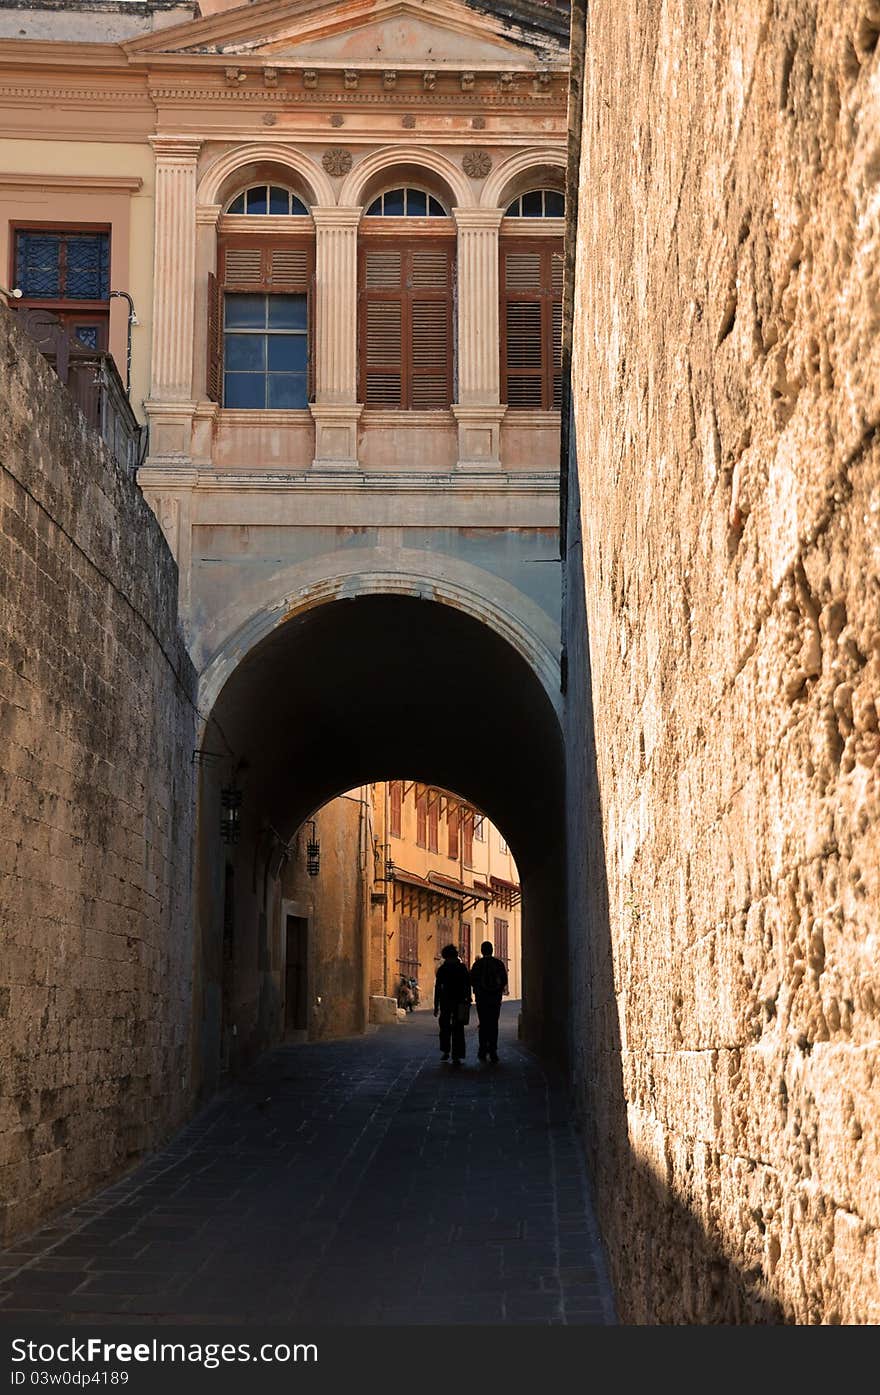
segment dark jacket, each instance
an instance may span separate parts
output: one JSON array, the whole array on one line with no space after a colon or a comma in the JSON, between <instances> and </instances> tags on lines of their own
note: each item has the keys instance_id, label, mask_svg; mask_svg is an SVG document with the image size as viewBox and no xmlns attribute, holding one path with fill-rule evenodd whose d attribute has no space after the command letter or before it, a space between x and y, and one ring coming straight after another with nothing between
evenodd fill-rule
<instances>
[{"instance_id":1,"label":"dark jacket","mask_svg":"<svg viewBox=\"0 0 880 1395\"><path fill-rule=\"evenodd\" d=\"M503 961L493 956L482 956L474 962L470 972L470 978L473 989L476 996L496 996L500 999L508 985L508 977L506 968Z\"/></svg>"},{"instance_id":2,"label":"dark jacket","mask_svg":"<svg viewBox=\"0 0 880 1395\"><path fill-rule=\"evenodd\" d=\"M437 969L435 981L434 1004L435 1009L447 1009L455 1007L458 1003L471 1001L471 989L469 973L464 963L459 959L443 961Z\"/></svg>"}]
</instances>

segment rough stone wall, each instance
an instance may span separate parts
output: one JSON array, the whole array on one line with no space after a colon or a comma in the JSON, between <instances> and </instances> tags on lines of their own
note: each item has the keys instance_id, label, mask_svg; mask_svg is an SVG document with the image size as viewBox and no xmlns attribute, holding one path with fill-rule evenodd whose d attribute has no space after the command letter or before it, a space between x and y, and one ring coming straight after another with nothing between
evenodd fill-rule
<instances>
[{"instance_id":1,"label":"rough stone wall","mask_svg":"<svg viewBox=\"0 0 880 1395\"><path fill-rule=\"evenodd\" d=\"M631 1321L880 1321L880 938L880 56L878 0L672 0L631 7L591 0L587 31L573 372L583 576L575 527L569 529L569 627L585 596L595 733L577 717L573 757L585 771L582 815L594 797L597 816L584 835L590 960L576 1006L586 1030L584 1097L600 1207L623 1319Z\"/></svg>"},{"instance_id":2,"label":"rough stone wall","mask_svg":"<svg viewBox=\"0 0 880 1395\"><path fill-rule=\"evenodd\" d=\"M194 674L177 633L177 570L151 510L74 408L65 389L7 311L0 310L0 810L4 842L0 867L0 1238L6 1238L113 1175L182 1120L188 1108L192 959L190 888Z\"/></svg>"}]
</instances>

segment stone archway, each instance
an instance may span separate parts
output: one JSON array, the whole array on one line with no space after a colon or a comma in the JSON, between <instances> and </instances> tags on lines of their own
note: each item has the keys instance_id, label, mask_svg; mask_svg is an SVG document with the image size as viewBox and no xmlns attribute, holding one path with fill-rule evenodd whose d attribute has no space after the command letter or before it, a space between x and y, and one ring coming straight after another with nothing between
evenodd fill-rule
<instances>
[{"instance_id":1,"label":"stone archway","mask_svg":"<svg viewBox=\"0 0 880 1395\"><path fill-rule=\"evenodd\" d=\"M394 578L376 578L331 598L310 593L291 615L285 612L253 629L234 666L227 663L202 688L209 702L202 743L198 893L200 950L196 973L196 1020L201 1022L201 1058L195 1068L207 1091L216 1080L225 865L234 867L242 948L236 993L239 1043L246 1056L272 1045L279 1011L273 965L273 853L317 807L347 788L387 778L413 778L459 791L503 829L520 870L523 889L523 1026L528 1041L562 1055L565 1049L566 953L563 872L563 765L561 723L545 682L514 640L512 621L506 634L450 588L445 597ZM243 795L241 843L232 850L219 844L220 788L233 770Z\"/></svg>"}]
</instances>

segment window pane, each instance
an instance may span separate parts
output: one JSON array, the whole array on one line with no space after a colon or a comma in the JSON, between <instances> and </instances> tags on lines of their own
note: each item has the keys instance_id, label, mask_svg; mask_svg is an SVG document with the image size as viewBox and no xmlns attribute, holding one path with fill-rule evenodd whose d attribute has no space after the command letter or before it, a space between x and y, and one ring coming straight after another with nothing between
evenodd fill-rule
<instances>
[{"instance_id":1,"label":"window pane","mask_svg":"<svg viewBox=\"0 0 880 1395\"><path fill-rule=\"evenodd\" d=\"M17 283L26 297L58 297L60 293L59 265L60 259L60 238L23 233L18 235L16 277Z\"/></svg>"},{"instance_id":2,"label":"window pane","mask_svg":"<svg viewBox=\"0 0 880 1395\"><path fill-rule=\"evenodd\" d=\"M291 197L291 213L300 216L308 214L308 209L304 203L293 194Z\"/></svg>"},{"instance_id":3,"label":"window pane","mask_svg":"<svg viewBox=\"0 0 880 1395\"><path fill-rule=\"evenodd\" d=\"M544 195L545 201L545 216L552 217L562 217L565 213L565 200L563 195L555 191L547 190Z\"/></svg>"},{"instance_id":4,"label":"window pane","mask_svg":"<svg viewBox=\"0 0 880 1395\"><path fill-rule=\"evenodd\" d=\"M303 409L307 407L306 373L269 373L268 378L268 404L270 408L281 409Z\"/></svg>"},{"instance_id":5,"label":"window pane","mask_svg":"<svg viewBox=\"0 0 880 1395\"><path fill-rule=\"evenodd\" d=\"M67 272L65 294L70 299L105 299L108 293L107 266L109 259L108 239L104 236L72 237L67 239Z\"/></svg>"},{"instance_id":6,"label":"window pane","mask_svg":"<svg viewBox=\"0 0 880 1395\"><path fill-rule=\"evenodd\" d=\"M542 191L538 190L527 193L522 196L522 216L527 217L541 217L543 214Z\"/></svg>"},{"instance_id":7,"label":"window pane","mask_svg":"<svg viewBox=\"0 0 880 1395\"><path fill-rule=\"evenodd\" d=\"M277 186L271 186L269 193L269 214L289 214L290 196L287 190Z\"/></svg>"},{"instance_id":8,"label":"window pane","mask_svg":"<svg viewBox=\"0 0 880 1395\"><path fill-rule=\"evenodd\" d=\"M429 215L445 217L446 216L446 212L442 205L433 197L429 197Z\"/></svg>"},{"instance_id":9,"label":"window pane","mask_svg":"<svg viewBox=\"0 0 880 1395\"><path fill-rule=\"evenodd\" d=\"M404 212L404 191L402 188L384 193L384 216L403 216Z\"/></svg>"},{"instance_id":10,"label":"window pane","mask_svg":"<svg viewBox=\"0 0 880 1395\"><path fill-rule=\"evenodd\" d=\"M227 372L225 378L224 405L233 408L263 408L265 404L265 387L266 377L262 374Z\"/></svg>"},{"instance_id":11,"label":"window pane","mask_svg":"<svg viewBox=\"0 0 880 1395\"><path fill-rule=\"evenodd\" d=\"M245 195L242 193L233 200L229 207L228 212L231 214L244 214L245 210Z\"/></svg>"},{"instance_id":12,"label":"window pane","mask_svg":"<svg viewBox=\"0 0 880 1395\"><path fill-rule=\"evenodd\" d=\"M266 297L261 295L227 294L225 298L226 326L240 328L265 327Z\"/></svg>"},{"instance_id":13,"label":"window pane","mask_svg":"<svg viewBox=\"0 0 880 1395\"><path fill-rule=\"evenodd\" d=\"M266 341L265 336L258 334L233 334L227 333L224 341L225 361L227 369L234 371L260 372L265 369L265 351Z\"/></svg>"},{"instance_id":14,"label":"window pane","mask_svg":"<svg viewBox=\"0 0 880 1395\"><path fill-rule=\"evenodd\" d=\"M272 335L268 337L268 366L271 370L282 371L304 371L307 365L307 340L304 334L294 335Z\"/></svg>"},{"instance_id":15,"label":"window pane","mask_svg":"<svg viewBox=\"0 0 880 1395\"><path fill-rule=\"evenodd\" d=\"M300 329L305 330L307 322L307 307L305 295L269 295L268 300L269 327L281 329Z\"/></svg>"},{"instance_id":16,"label":"window pane","mask_svg":"<svg viewBox=\"0 0 880 1395\"><path fill-rule=\"evenodd\" d=\"M75 328L75 337L77 341L90 348L98 350L98 327L80 325Z\"/></svg>"},{"instance_id":17,"label":"window pane","mask_svg":"<svg viewBox=\"0 0 880 1395\"><path fill-rule=\"evenodd\" d=\"M518 198L508 207L506 216L513 217L517 217L521 215L521 200Z\"/></svg>"},{"instance_id":18,"label":"window pane","mask_svg":"<svg viewBox=\"0 0 880 1395\"><path fill-rule=\"evenodd\" d=\"M250 189L247 193L247 214L266 214L268 205L267 202L267 188L263 185L262 187Z\"/></svg>"},{"instance_id":19,"label":"window pane","mask_svg":"<svg viewBox=\"0 0 880 1395\"><path fill-rule=\"evenodd\" d=\"M407 216L427 216L427 209L428 197L426 193L411 188L407 192Z\"/></svg>"},{"instance_id":20,"label":"window pane","mask_svg":"<svg viewBox=\"0 0 880 1395\"><path fill-rule=\"evenodd\" d=\"M382 197L380 196L367 208L366 216L381 216L382 210Z\"/></svg>"}]
</instances>

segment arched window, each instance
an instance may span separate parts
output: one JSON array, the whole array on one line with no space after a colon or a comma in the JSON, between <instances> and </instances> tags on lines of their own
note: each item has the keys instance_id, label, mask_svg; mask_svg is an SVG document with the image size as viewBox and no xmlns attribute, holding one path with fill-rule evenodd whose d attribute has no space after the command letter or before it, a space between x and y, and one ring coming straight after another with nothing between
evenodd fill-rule
<instances>
[{"instance_id":1,"label":"arched window","mask_svg":"<svg viewBox=\"0 0 880 1395\"><path fill-rule=\"evenodd\" d=\"M312 395L311 308L315 253L314 232L306 203L293 190L273 181L268 170L265 179L232 196L219 226L217 273L209 278L207 395L227 409L274 411L305 410ZM291 216L290 227L282 230L271 215Z\"/></svg>"},{"instance_id":2,"label":"arched window","mask_svg":"<svg viewBox=\"0 0 880 1395\"><path fill-rule=\"evenodd\" d=\"M254 185L234 197L225 212L234 215L281 215L308 216L308 209L298 196L291 190L285 187L266 183Z\"/></svg>"},{"instance_id":3,"label":"arched window","mask_svg":"<svg viewBox=\"0 0 880 1395\"><path fill-rule=\"evenodd\" d=\"M447 212L436 198L427 192L417 188L407 186L387 191L380 195L371 203L366 212L366 217L447 217Z\"/></svg>"},{"instance_id":4,"label":"arched window","mask_svg":"<svg viewBox=\"0 0 880 1395\"><path fill-rule=\"evenodd\" d=\"M543 218L560 218L565 216L565 199L563 194L551 189L536 189L518 196L506 210L506 217Z\"/></svg>"},{"instance_id":5,"label":"arched window","mask_svg":"<svg viewBox=\"0 0 880 1395\"><path fill-rule=\"evenodd\" d=\"M359 252L359 397L368 409L399 411L448 411L453 397L453 310L455 263L455 226L438 198L419 187L405 186L382 193L370 202L361 232ZM385 220L398 218L431 219L432 225L413 223L411 232Z\"/></svg>"}]
</instances>

